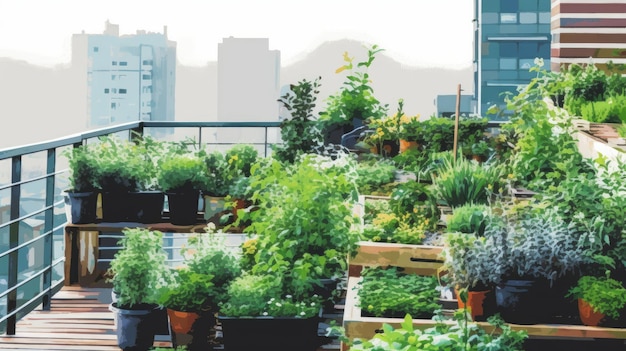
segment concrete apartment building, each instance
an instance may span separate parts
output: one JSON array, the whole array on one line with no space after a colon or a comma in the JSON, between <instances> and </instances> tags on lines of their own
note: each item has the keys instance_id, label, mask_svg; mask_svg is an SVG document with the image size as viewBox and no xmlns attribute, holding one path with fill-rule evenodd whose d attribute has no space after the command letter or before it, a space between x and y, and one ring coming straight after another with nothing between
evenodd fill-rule
<instances>
[{"instance_id":1,"label":"concrete apartment building","mask_svg":"<svg viewBox=\"0 0 626 351\"><path fill-rule=\"evenodd\" d=\"M600 68L606 68L606 64L610 61L616 64L626 64L626 0L552 0L552 34L551 67L553 71L558 71L562 67L573 63L580 64L594 63Z\"/></svg>"},{"instance_id":2,"label":"concrete apartment building","mask_svg":"<svg viewBox=\"0 0 626 351\"><path fill-rule=\"evenodd\" d=\"M529 72L537 57L544 59L546 69L550 69L551 13L551 0L475 0L474 41L474 99L476 103L476 113L494 119L506 119L506 108L502 94L506 92L515 93L518 86L526 84L533 78L534 74ZM487 116L486 113L491 105L499 105L503 112L497 116Z\"/></svg>"},{"instance_id":3,"label":"concrete apartment building","mask_svg":"<svg viewBox=\"0 0 626 351\"><path fill-rule=\"evenodd\" d=\"M119 35L119 25L113 24L107 21L103 34L74 34L72 38L72 62L73 78L77 84L85 85L85 96L78 101L84 101L85 119L89 128L94 128L138 120L173 121L175 116L176 43L167 39L167 26L162 33L139 31L134 35Z\"/></svg>"}]
</instances>

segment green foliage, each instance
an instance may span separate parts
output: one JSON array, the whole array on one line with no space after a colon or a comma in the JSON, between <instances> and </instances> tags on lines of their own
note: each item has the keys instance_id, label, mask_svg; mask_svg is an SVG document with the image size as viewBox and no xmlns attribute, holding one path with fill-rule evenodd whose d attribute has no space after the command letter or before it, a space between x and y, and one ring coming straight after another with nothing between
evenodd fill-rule
<instances>
[{"instance_id":1,"label":"green foliage","mask_svg":"<svg viewBox=\"0 0 626 351\"><path fill-rule=\"evenodd\" d=\"M210 305L213 309L216 304L226 299L226 290L229 283L241 274L240 263L239 258L230 250L225 245L224 240L222 240L210 231L212 227L208 227L208 233L190 237L188 241L188 246L181 251L185 258L184 262L189 269L191 273L194 273L212 277L211 281L214 288L207 293Z\"/></svg>"},{"instance_id":2,"label":"green foliage","mask_svg":"<svg viewBox=\"0 0 626 351\"><path fill-rule=\"evenodd\" d=\"M99 187L96 181L99 171L97 164L97 159L90 149L89 145L80 145L80 146L65 150L64 153L68 160L69 166L69 181L70 191L77 192L87 192L96 190Z\"/></svg>"},{"instance_id":3,"label":"green foliage","mask_svg":"<svg viewBox=\"0 0 626 351\"><path fill-rule=\"evenodd\" d=\"M167 154L162 161L157 176L158 183L163 191L168 192L172 191L177 192L191 191L205 189L207 182L207 174L205 162L201 158L194 154Z\"/></svg>"},{"instance_id":4,"label":"green foliage","mask_svg":"<svg viewBox=\"0 0 626 351\"><path fill-rule=\"evenodd\" d=\"M173 271L173 281L161 290L158 303L167 308L179 311L192 312L200 312L210 310L211 298L214 295L213 276L193 272L187 268L184 268Z\"/></svg>"},{"instance_id":5,"label":"green foliage","mask_svg":"<svg viewBox=\"0 0 626 351\"><path fill-rule=\"evenodd\" d=\"M363 222L366 224L371 223L373 218L382 213L387 213L385 214L391 213L391 210L388 199L384 198L369 198L365 197L364 208Z\"/></svg>"},{"instance_id":6,"label":"green foliage","mask_svg":"<svg viewBox=\"0 0 626 351\"><path fill-rule=\"evenodd\" d=\"M253 273L270 273L283 278L283 292L292 295L297 299L308 296L320 279L342 276L347 268L347 256L354 248L358 237L351 232L351 227L356 221L352 213L352 207L357 198L356 185L356 168L355 161L349 154L341 154L334 158L318 155L303 155L293 164L285 164L272 159L265 167L252 168L252 188L256 189L252 199L258 204L258 210L249 213L253 223L245 230L258 235L257 251Z\"/></svg>"},{"instance_id":7,"label":"green foliage","mask_svg":"<svg viewBox=\"0 0 626 351\"><path fill-rule=\"evenodd\" d=\"M461 158L455 161L446 159L438 169L438 175L433 179L434 192L438 198L443 200L447 205L454 208L467 204L487 204L491 194L501 194L504 190L506 184L505 169L501 164L491 163L479 163Z\"/></svg>"},{"instance_id":8,"label":"green foliage","mask_svg":"<svg viewBox=\"0 0 626 351\"><path fill-rule=\"evenodd\" d=\"M400 243L411 244L422 244L426 232L432 228L432 222L424 218L419 223L414 223L411 214L407 213L400 217L392 213L378 213L373 219L371 223L365 224L361 232L361 236L363 240L378 242Z\"/></svg>"},{"instance_id":9,"label":"green foliage","mask_svg":"<svg viewBox=\"0 0 626 351\"><path fill-rule=\"evenodd\" d=\"M396 267L383 268L379 267L367 267L362 272L362 279L359 283L358 298L358 306L361 307L363 313L371 316L397 318L409 313L421 317L430 318L439 307L438 301L439 293L436 289L438 284L435 277L412 274L406 274Z\"/></svg>"},{"instance_id":10,"label":"green foliage","mask_svg":"<svg viewBox=\"0 0 626 351\"><path fill-rule=\"evenodd\" d=\"M409 218L408 223L415 224L426 222L428 229L434 229L440 217L440 212L437 207L436 200L429 187L421 183L409 181L397 185L392 191L389 203L393 213L398 217L402 217L408 214Z\"/></svg>"},{"instance_id":11,"label":"green foliage","mask_svg":"<svg viewBox=\"0 0 626 351\"><path fill-rule=\"evenodd\" d=\"M276 147L275 152L275 157L279 160L286 162L293 163L299 154L312 152L322 144L322 136L321 131L315 118L313 112L319 91L320 81L321 77L317 77L313 82L304 79L294 85L290 86L292 92L286 94L279 99L290 113L291 117L282 122L281 127L281 133L282 145Z\"/></svg>"},{"instance_id":12,"label":"green foliage","mask_svg":"<svg viewBox=\"0 0 626 351\"><path fill-rule=\"evenodd\" d=\"M387 105L382 105L374 95L373 89L371 86L371 80L368 70L373 62L377 53L383 51L376 44L367 49L368 53L367 59L354 65L354 57L350 57L347 52L342 56L345 64L336 70L336 74L344 71L348 72L342 85L339 92L328 97L326 110L320 113L320 119L326 128L339 125L342 126L351 124L352 120L356 118L364 120L371 118L378 119L386 115L387 111Z\"/></svg>"},{"instance_id":13,"label":"green foliage","mask_svg":"<svg viewBox=\"0 0 626 351\"><path fill-rule=\"evenodd\" d=\"M205 183L203 184L201 189L203 193L210 196L221 197L228 195L228 193L237 176L237 169L230 167L223 153L218 150L215 150L211 152L201 151L199 154L200 158L204 161L206 175L204 177Z\"/></svg>"},{"instance_id":14,"label":"green foliage","mask_svg":"<svg viewBox=\"0 0 626 351\"><path fill-rule=\"evenodd\" d=\"M392 161L375 158L371 160L359 162L356 169L358 175L357 182L357 186L360 194L374 194L380 192L381 186L394 182L396 167Z\"/></svg>"},{"instance_id":15,"label":"green foliage","mask_svg":"<svg viewBox=\"0 0 626 351\"><path fill-rule=\"evenodd\" d=\"M449 218L447 222L447 232L459 232L469 234L483 235L486 223L486 214L490 208L484 205L474 204L470 203L454 208L453 213Z\"/></svg>"},{"instance_id":16,"label":"green foliage","mask_svg":"<svg viewBox=\"0 0 626 351\"><path fill-rule=\"evenodd\" d=\"M251 173L251 167L256 162L259 157L258 150L253 145L247 144L236 144L225 152L225 159L228 164L229 172L234 175L241 175L245 177L249 177Z\"/></svg>"},{"instance_id":17,"label":"green foliage","mask_svg":"<svg viewBox=\"0 0 626 351\"><path fill-rule=\"evenodd\" d=\"M448 273L445 278L455 287L479 291L488 289L494 284L498 283L501 278L493 268L494 256L499 249L494 236L485 237L478 237L473 234L469 234L454 232L445 234L444 241L444 249L442 254L444 258L444 266Z\"/></svg>"},{"instance_id":18,"label":"green foliage","mask_svg":"<svg viewBox=\"0 0 626 351\"><path fill-rule=\"evenodd\" d=\"M620 281L607 277L583 276L578 280L578 284L569 290L568 297L579 298L587 302L592 307L594 311L604 314L614 319L618 319L622 310L626 304L626 289Z\"/></svg>"},{"instance_id":19,"label":"green foliage","mask_svg":"<svg viewBox=\"0 0 626 351\"><path fill-rule=\"evenodd\" d=\"M617 129L618 135L622 138L626 138L626 121L623 121L623 124L618 127Z\"/></svg>"},{"instance_id":20,"label":"green foliage","mask_svg":"<svg viewBox=\"0 0 626 351\"><path fill-rule=\"evenodd\" d=\"M166 265L167 254L162 247L162 232L141 228L123 229L124 236L118 243L123 247L115 254L108 271L109 280L113 286L113 291L118 294L118 307L132 307L139 304L154 304L158 302L160 289L169 282L169 269Z\"/></svg>"},{"instance_id":21,"label":"green foliage","mask_svg":"<svg viewBox=\"0 0 626 351\"><path fill-rule=\"evenodd\" d=\"M396 329L387 324L383 324L383 333L376 334L371 340L355 340L349 351L382 351L395 350L418 351L522 351L524 341L527 337L525 330L514 331L498 317L490 317L488 321L498 332L487 332L476 324L469 322L466 314L462 311L457 311L454 316L454 323L450 324L440 315L436 315L437 326L423 330L413 327L411 314L406 314L400 328Z\"/></svg>"},{"instance_id":22,"label":"green foliage","mask_svg":"<svg viewBox=\"0 0 626 351\"><path fill-rule=\"evenodd\" d=\"M321 305L320 304L321 300L316 296L308 297L301 300L296 300L292 295L283 295L281 278L270 274L260 275L254 275L245 273L232 281L227 290L228 299L225 303L220 303L220 314L225 316L234 317L252 317L261 316L286 317L309 318L319 314Z\"/></svg>"}]
</instances>

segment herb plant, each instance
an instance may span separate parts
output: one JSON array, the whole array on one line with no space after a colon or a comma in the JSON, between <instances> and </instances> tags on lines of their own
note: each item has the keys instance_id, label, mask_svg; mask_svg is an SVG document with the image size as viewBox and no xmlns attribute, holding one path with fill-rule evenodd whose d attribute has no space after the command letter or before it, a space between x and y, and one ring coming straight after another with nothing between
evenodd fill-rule
<instances>
[{"instance_id":1,"label":"herb plant","mask_svg":"<svg viewBox=\"0 0 626 351\"><path fill-rule=\"evenodd\" d=\"M568 297L579 298L585 301L592 307L595 312L601 313L614 319L618 319L626 304L626 289L621 282L608 277L582 276L578 281L577 285L573 287L569 290Z\"/></svg>"}]
</instances>

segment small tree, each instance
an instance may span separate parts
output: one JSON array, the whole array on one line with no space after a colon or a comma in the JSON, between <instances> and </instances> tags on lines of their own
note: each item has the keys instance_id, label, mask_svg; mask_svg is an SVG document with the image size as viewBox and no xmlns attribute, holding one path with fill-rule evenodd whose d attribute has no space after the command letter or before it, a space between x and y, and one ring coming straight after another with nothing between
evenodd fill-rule
<instances>
[{"instance_id":1,"label":"small tree","mask_svg":"<svg viewBox=\"0 0 626 351\"><path fill-rule=\"evenodd\" d=\"M283 103L291 116L281 124L281 135L283 144L277 147L275 151L276 158L284 162L293 163L298 154L313 152L315 148L323 144L323 140L321 132L313 112L319 91L320 82L321 76L312 81L304 79L295 84L290 86L291 91L280 98L279 101Z\"/></svg>"}]
</instances>

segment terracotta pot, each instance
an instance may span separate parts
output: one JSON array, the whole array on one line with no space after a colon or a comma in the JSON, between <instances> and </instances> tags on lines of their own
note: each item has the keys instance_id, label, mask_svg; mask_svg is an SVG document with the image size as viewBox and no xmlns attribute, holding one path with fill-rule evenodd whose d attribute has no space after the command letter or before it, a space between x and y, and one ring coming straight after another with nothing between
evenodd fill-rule
<instances>
[{"instance_id":1,"label":"terracotta pot","mask_svg":"<svg viewBox=\"0 0 626 351\"><path fill-rule=\"evenodd\" d=\"M190 312L186 312L173 310L168 308L167 312L172 330L177 333L189 334L194 323L199 317L198 313Z\"/></svg>"},{"instance_id":2,"label":"terracotta pot","mask_svg":"<svg viewBox=\"0 0 626 351\"><path fill-rule=\"evenodd\" d=\"M468 291L467 304L471 315L473 320L475 321L479 319L484 320L485 313L485 309L484 307L486 300L488 294L491 293L491 290L486 290L484 291ZM461 309L465 308L465 304L459 297L459 292L455 289L456 297L457 295L458 307Z\"/></svg>"},{"instance_id":3,"label":"terracotta pot","mask_svg":"<svg viewBox=\"0 0 626 351\"><path fill-rule=\"evenodd\" d=\"M399 152L402 153L408 150L413 149L417 149L419 146L417 142L415 141L410 141L402 139L400 139L399 142Z\"/></svg>"},{"instance_id":4,"label":"terracotta pot","mask_svg":"<svg viewBox=\"0 0 626 351\"><path fill-rule=\"evenodd\" d=\"M594 311L592 307L585 300L578 298L578 307L580 318L583 324L589 326L598 326L605 316L604 314Z\"/></svg>"}]
</instances>

